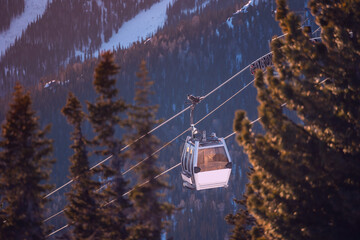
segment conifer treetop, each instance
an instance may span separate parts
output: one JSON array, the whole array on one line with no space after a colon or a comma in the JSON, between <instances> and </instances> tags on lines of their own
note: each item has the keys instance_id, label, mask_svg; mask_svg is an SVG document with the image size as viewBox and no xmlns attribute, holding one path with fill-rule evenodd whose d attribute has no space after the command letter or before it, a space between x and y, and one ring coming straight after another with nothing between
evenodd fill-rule
<instances>
[{"instance_id":1,"label":"conifer treetop","mask_svg":"<svg viewBox=\"0 0 360 240\"><path fill-rule=\"evenodd\" d=\"M45 233L46 229L43 223L43 215L44 205L47 200L43 198L46 191L51 187L45 183L49 176L50 167L53 161L50 157L52 150L52 140L46 138L45 136L51 127L48 126L41 130L38 123L38 119L31 107L31 99L29 93L24 93L23 87L17 83L10 108L6 116L6 120L2 127L2 138L0 142L0 197L1 205L5 207L0 210L0 239L45 239Z\"/></svg>"}]
</instances>

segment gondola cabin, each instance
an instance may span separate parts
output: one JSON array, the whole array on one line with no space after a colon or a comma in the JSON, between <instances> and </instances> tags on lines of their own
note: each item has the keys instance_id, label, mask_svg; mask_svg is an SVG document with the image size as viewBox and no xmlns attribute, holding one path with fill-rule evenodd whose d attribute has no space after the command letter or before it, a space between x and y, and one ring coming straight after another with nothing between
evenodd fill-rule
<instances>
[{"instance_id":1,"label":"gondola cabin","mask_svg":"<svg viewBox=\"0 0 360 240\"><path fill-rule=\"evenodd\" d=\"M185 143L181 159L182 167L182 172L183 186L191 189L200 190L222 187L227 187L231 172L232 162L227 147L223 138L217 138L215 134L212 134L208 139L204 133L200 139L188 136Z\"/></svg>"}]
</instances>

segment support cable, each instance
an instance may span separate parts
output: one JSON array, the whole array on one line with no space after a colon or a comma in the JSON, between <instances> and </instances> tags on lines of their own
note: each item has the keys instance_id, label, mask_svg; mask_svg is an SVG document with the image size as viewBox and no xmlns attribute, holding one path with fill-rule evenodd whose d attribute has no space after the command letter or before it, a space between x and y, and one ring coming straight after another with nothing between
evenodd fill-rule
<instances>
[{"instance_id":1,"label":"support cable","mask_svg":"<svg viewBox=\"0 0 360 240\"><path fill-rule=\"evenodd\" d=\"M145 158L124 172L123 175L127 174L129 172L159 152L163 149L168 146L178 138L183 135L192 128L190 126L189 128L185 130L174 138L165 144L149 156ZM246 85L218 106L194 124L194 126L195 126L212 114L230 100L243 91L255 81L255 79L251 81ZM49 217L42 222L46 222L64 212L65 208L57 213ZM128 194L130 192L134 190L135 189L131 189L131 190L123 195L124 196ZM165 172L155 177L156 178L160 176L166 172L165 170ZM141 186L147 183L143 183ZM109 203L104 206L111 204Z\"/></svg>"},{"instance_id":2,"label":"support cable","mask_svg":"<svg viewBox=\"0 0 360 240\"><path fill-rule=\"evenodd\" d=\"M163 149L168 146L178 138L183 135L192 128L190 127L165 144L149 156L145 158L127 170L123 173L123 175L127 174L129 172L147 160L152 157ZM243 91L256 80L254 79L251 81L246 85L234 94L233 95L218 106L194 124L194 127L205 119L212 114L230 100ZM64 212L65 209L64 209L57 213L56 213L53 215L44 220L43 222L46 222L57 216L61 213Z\"/></svg>"},{"instance_id":3,"label":"support cable","mask_svg":"<svg viewBox=\"0 0 360 240\"><path fill-rule=\"evenodd\" d=\"M120 152L124 151L132 145L146 136L150 134L170 121L189 109L190 109L190 106L189 106L165 121L145 134L135 140L121 149ZM73 178L66 183L47 194L44 198L45 199L49 197L66 186L70 184L75 180ZM112 158L113 155L111 155L109 156L90 168L90 170L92 170L97 167L103 164L107 161Z\"/></svg>"},{"instance_id":4,"label":"support cable","mask_svg":"<svg viewBox=\"0 0 360 240\"><path fill-rule=\"evenodd\" d=\"M184 112L191 108L191 106L184 109L156 127L151 130L147 133L138 138L134 141L121 149L120 152L130 147L130 146L149 134L150 134L159 128L178 116ZM229 82L248 68L254 63L264 57L272 53L273 52L269 52L251 63L231 77L214 89L204 96L203 95L203 100L209 96L217 90ZM169 145L179 137L186 133L190 129L188 128L183 132L173 139L164 145L148 157L144 159L127 170L122 174L124 175L132 170L148 159L156 154ZM206 118L242 91L255 81L255 78L245 86L209 113L193 125L195 126ZM43 198L47 198L56 192L68 185L75 180L72 179L66 183L48 194ZM101 165L110 159L113 156L111 155L106 158L89 169L91 170ZM66 209L64 209L59 212L47 218L42 222L45 222L62 213ZM225 140L235 134L234 132L224 138ZM250 123L252 124L260 120L262 118L258 118ZM312 40L321 39L321 37L318 37L309 39ZM324 79L320 84L326 81L328 79ZM312 33L314 33L321 28L319 28ZM282 106L287 104L285 102Z\"/></svg>"},{"instance_id":5,"label":"support cable","mask_svg":"<svg viewBox=\"0 0 360 240\"><path fill-rule=\"evenodd\" d=\"M124 151L125 150L130 147L130 146L149 134L150 134L170 121L186 111L192 107L188 105L188 107L182 110L156 127L132 142L121 149L120 152ZM209 96L229 82L239 75L247 69L254 63L264 57L272 53L273 52L270 52L252 62L252 63L248 65L231 77L214 89L204 96L203 99L207 98ZM66 183L44 196L44 200L45 199L49 197L66 186L70 184L75 180L73 178ZM89 169L91 170L103 164L113 157L110 155Z\"/></svg>"},{"instance_id":6,"label":"support cable","mask_svg":"<svg viewBox=\"0 0 360 240\"><path fill-rule=\"evenodd\" d=\"M224 137L224 141L225 140L230 137L236 134L236 132L234 132L228 135L229 136ZM250 121L250 125L251 125L259 121L262 117L261 117L257 118L258 119L252 121L251 123ZM322 84L328 80L330 79L328 78L325 79L318 83L318 85ZM284 103L280 106L283 107L287 105L286 101L285 103Z\"/></svg>"},{"instance_id":7,"label":"support cable","mask_svg":"<svg viewBox=\"0 0 360 240\"><path fill-rule=\"evenodd\" d=\"M194 126L201 122L202 121L217 110L234 97L248 87L251 83L255 81L255 79L251 81L241 89L230 97L217 107L194 124ZM176 137L164 145L156 151L150 156L144 159L136 165L131 168L131 170L130 169L123 173L124 174L125 174L130 171L134 168L154 155L170 144L189 130L191 128L188 128ZM172 170L181 165L181 163L179 163L159 174L152 179L156 179L159 177ZM46 236L47 237L49 237L66 228L70 225L67 224L62 227L58 229ZM125 196L132 192L136 187L141 187L149 182L151 180L148 180L143 183L133 188L127 192L122 195ZM63 209L63 210L44 220L43 222L45 222L58 215L62 213L66 209ZM256 119L249 123L251 125L257 122L262 118L260 116ZM225 140L232 136L236 134L236 132L234 132L224 137L224 141ZM113 203L117 199L114 199L104 205L105 206L106 206ZM318 84L321 84L330 79L328 78L327 78L323 80ZM282 107L286 106L286 102L281 105L281 107Z\"/></svg>"}]
</instances>

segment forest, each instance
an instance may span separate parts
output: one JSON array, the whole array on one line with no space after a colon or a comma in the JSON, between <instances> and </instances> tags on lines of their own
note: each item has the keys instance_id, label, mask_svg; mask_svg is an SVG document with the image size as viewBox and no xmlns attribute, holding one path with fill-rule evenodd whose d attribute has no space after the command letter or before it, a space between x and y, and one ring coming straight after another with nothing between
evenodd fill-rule
<instances>
[{"instance_id":1,"label":"forest","mask_svg":"<svg viewBox=\"0 0 360 240\"><path fill-rule=\"evenodd\" d=\"M205 8L191 13L185 12L203 1L177 1L167 9L168 18L165 26L147 41L140 41L127 48L116 48L93 59L92 53L100 43L93 45L86 40L92 33L85 28L77 37L77 30L62 39L58 36L49 41L59 51L40 55L34 48L25 46L31 41L41 47L45 47L41 42L51 38L51 31L44 31L42 40L28 30L6 54L1 60L3 84L2 101L6 107L0 113L3 131L0 148L0 194L2 207L0 217L3 222L0 235L14 238L13 226L24 225L22 240L37 232L33 239L43 238L56 229L68 225L67 229L60 233L64 238L87 239L153 239L167 238L185 239L357 239L359 218L358 200L359 192L359 86L359 36L356 27L359 22L359 1L342 1L343 4L328 4L324 1L309 1L307 10L312 16L299 15L299 9L303 10L304 2L289 1L291 12L284 1L277 1L276 15L270 11L272 1L259 1L258 6L250 6L245 14L236 12L247 2L226 0L221 2L211 0ZM125 178L120 173L153 152L189 126L189 119L187 113L149 136L145 143L133 146L127 153L118 150L156 125L185 108L186 94L203 96L257 59L271 51L273 68L257 72L247 70L197 107L194 118L199 119L246 85L255 77L255 83L209 118L198 126L223 137L235 131L236 137L227 141L234 163L228 188L193 192L182 188L179 171L167 174L166 182L151 180L149 186L135 187L179 162L183 139L178 139L145 166ZM15 205L22 201L10 200L7 181L19 171L24 171L24 177L31 177L31 171L17 166L19 158L27 156L34 161L43 172L30 195L35 197L37 218L29 225L16 222L26 220L13 217ZM112 31L119 28L121 21L97 10L98 3L87 1L85 5L54 0L45 13L53 7L67 9L82 20L71 19L73 23L87 23L95 18L100 30L93 37L105 32L104 22L113 20ZM7 140L18 135L9 129L23 119L15 119L20 114L13 111L24 111L36 146L31 158L27 152L17 158ZM73 185L65 187L45 201L40 198L73 178ZM109 155L116 156L96 172L87 170ZM90 50L88 55L75 57L75 50L84 47ZM97 212L99 206L115 197L116 203ZM152 214L143 206L152 203L159 214ZM63 209L63 213L46 222L41 221ZM101 76L103 66L111 67L107 77ZM315 30L322 41L310 41ZM133 187L137 190L125 197L121 195ZM311 17L312 21L308 28L303 28L303 23ZM31 29L41 31L42 27L35 22ZM128 18L147 6L139 3L139 7ZM17 83L15 79L30 90L31 96ZM57 80L49 87L43 88L52 78ZM270 42L274 35L287 35ZM113 15L117 15L126 4L122 4ZM41 185L46 178L51 187ZM30 211L27 206L15 206ZM85 11L90 15L74 14ZM19 109L26 104L30 109ZM101 186L107 190L96 191ZM81 197L87 198L85 206ZM91 214L81 212L91 210Z\"/></svg>"},{"instance_id":2,"label":"forest","mask_svg":"<svg viewBox=\"0 0 360 240\"><path fill-rule=\"evenodd\" d=\"M60 66L75 62L79 62L82 57L92 56L101 43L103 37L106 42L115 30L116 32L123 23L133 17L139 12L150 7L153 3L158 1L152 0L141 1L115 0L105 0L99 1L77 0L71 1L53 0L46 10L43 16L30 24L26 30L5 53L1 60L0 65L2 82L1 93L8 92L13 88L16 80L27 86L37 86L41 77L56 73ZM86 49L86 56L80 56L76 55L76 51ZM11 7L18 1L10 1L7 6Z\"/></svg>"}]
</instances>

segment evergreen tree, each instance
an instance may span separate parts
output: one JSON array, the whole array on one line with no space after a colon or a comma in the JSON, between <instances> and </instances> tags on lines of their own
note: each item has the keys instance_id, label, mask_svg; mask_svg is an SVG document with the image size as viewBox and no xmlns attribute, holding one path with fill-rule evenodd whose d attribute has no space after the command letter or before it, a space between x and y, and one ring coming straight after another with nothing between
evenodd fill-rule
<instances>
[{"instance_id":1,"label":"evergreen tree","mask_svg":"<svg viewBox=\"0 0 360 240\"><path fill-rule=\"evenodd\" d=\"M105 218L99 202L99 194L95 191L101 186L96 180L92 180L93 172L89 170L88 153L86 148L87 144L87 140L83 137L81 126L84 120L85 115L81 109L81 105L77 98L70 92L66 105L62 110L62 113L66 116L67 120L74 128L71 138L73 142L71 146L74 152L73 156L70 159L72 164L70 168L70 178L75 180L71 190L67 195L69 202L64 212L69 220L69 225L71 226L72 236L75 239L99 239L104 235L99 229L99 219Z\"/></svg>"},{"instance_id":2,"label":"evergreen tree","mask_svg":"<svg viewBox=\"0 0 360 240\"><path fill-rule=\"evenodd\" d=\"M134 210L132 214L133 225L129 228L130 235L128 239L134 240L137 239L161 239L161 235L165 227L166 220L172 213L174 208L170 203L159 203L159 190L169 187L165 182L158 179L154 179L160 172L159 168L155 165L157 157L152 155L156 147L159 143L159 140L151 134L147 134L158 121L155 120L155 115L158 107L150 105L149 97L152 93L150 88L154 84L149 79L145 61L141 61L140 70L136 75L140 80L136 83L135 104L128 112L130 126L133 131L131 141L133 141L141 136L145 136L140 141L136 141L131 147L130 157L141 163L135 170L139 177L138 180L140 182L130 194L130 199L133 204ZM143 160L145 156L146 161Z\"/></svg>"},{"instance_id":3,"label":"evergreen tree","mask_svg":"<svg viewBox=\"0 0 360 240\"><path fill-rule=\"evenodd\" d=\"M254 134L244 112L237 112L234 123L238 135L237 139L244 147L254 168L247 190L247 206L249 211L263 228L265 236L270 239L358 239L360 234L360 137L360 17L360 0L348 1L313 0L308 3L312 12L321 28L321 42L315 43L309 40L310 36L309 31L300 29L300 18L288 10L285 0L278 0L277 18L283 31L286 35L284 39L278 39L272 42L273 60L278 77L270 68L266 77L261 71L257 71L255 84L257 88L260 105L258 109L266 134ZM287 103L286 107L297 114L298 119L290 119L284 112L281 105Z\"/></svg>"},{"instance_id":4,"label":"evergreen tree","mask_svg":"<svg viewBox=\"0 0 360 240\"><path fill-rule=\"evenodd\" d=\"M237 213L235 214L228 214L225 219L229 225L234 225L234 229L232 231L233 235L229 238L233 240L240 239L247 240L251 240L251 235L249 231L249 228L254 225L253 221L254 221L253 217L250 215L246 209L239 209ZM235 200L235 201L239 206L244 205L244 201Z\"/></svg>"},{"instance_id":5,"label":"evergreen tree","mask_svg":"<svg viewBox=\"0 0 360 240\"><path fill-rule=\"evenodd\" d=\"M2 126L2 139L0 142L0 197L2 208L0 211L0 239L45 239L45 227L43 223L43 210L46 200L43 198L45 193L50 187L44 183L48 178L50 165L52 161L49 157L52 151L52 141L46 138L45 135L51 127L47 126L44 130L40 129L35 113L31 108L31 99L29 93L25 93L21 85L16 83L13 101L7 114L5 123Z\"/></svg>"},{"instance_id":6,"label":"evergreen tree","mask_svg":"<svg viewBox=\"0 0 360 240\"><path fill-rule=\"evenodd\" d=\"M121 172L123 165L123 158L120 152L122 144L121 140L117 139L115 135L116 131L124 124L124 120L121 119L120 114L126 110L126 104L122 99L118 99L118 91L116 88L116 79L113 77L119 72L119 68L114 62L113 52L108 51L102 54L102 60L95 69L94 80L94 86L98 96L94 104L88 103L89 119L92 125L96 135L93 141L94 145L101 148L95 152L101 156L105 157L112 156L110 162L110 167L102 165L103 176L106 181L111 180L111 184L107 184L108 187L103 191L104 195L104 203L117 199L111 204L107 205L104 209L109 217L106 221L103 222L105 231L109 239L125 239L127 235L126 227L127 219L125 212L129 205L128 199L122 195L125 193L127 183L124 179Z\"/></svg>"},{"instance_id":7,"label":"evergreen tree","mask_svg":"<svg viewBox=\"0 0 360 240\"><path fill-rule=\"evenodd\" d=\"M263 236L263 229L260 227L258 225L255 218L252 216L246 208L246 203L247 197L245 194L244 199L239 200L234 199L235 203L239 205L240 209L238 210L236 214L228 214L225 218L227 223L234 226L232 233L230 237L231 240L248 240L255 239L260 240L264 239ZM250 172L253 172L252 168Z\"/></svg>"}]
</instances>

